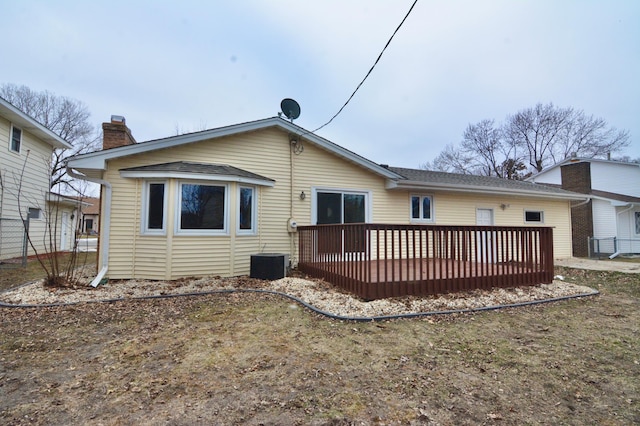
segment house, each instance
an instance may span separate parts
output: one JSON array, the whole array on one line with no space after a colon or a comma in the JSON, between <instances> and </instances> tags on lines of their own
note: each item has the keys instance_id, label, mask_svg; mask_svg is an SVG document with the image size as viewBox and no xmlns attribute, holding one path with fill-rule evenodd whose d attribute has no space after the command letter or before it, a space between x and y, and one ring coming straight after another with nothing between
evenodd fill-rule
<instances>
[{"instance_id":1,"label":"house","mask_svg":"<svg viewBox=\"0 0 640 426\"><path fill-rule=\"evenodd\" d=\"M553 227L555 256L571 257L570 200L583 201L584 196L559 189L530 183L389 167L378 164L278 117L271 118L144 142L136 143L123 117L113 116L111 122L103 124L103 150L70 158L66 163L70 174L102 185L102 198L99 260L100 272L94 283L106 276L113 278L175 279L180 277L202 275L238 276L250 273L250 255L257 253L287 253L295 266L299 249L295 226L315 224L350 223L485 224Z\"/></svg>"},{"instance_id":2,"label":"house","mask_svg":"<svg viewBox=\"0 0 640 426\"><path fill-rule=\"evenodd\" d=\"M608 254L629 253L640 253L640 164L608 160L579 158L574 156L545 169L529 179L532 182L557 186L572 191L588 195L588 202L576 202L572 208L573 254L578 257L585 257L594 251ZM593 238L595 243L590 248L589 241Z\"/></svg>"},{"instance_id":3,"label":"house","mask_svg":"<svg viewBox=\"0 0 640 426\"><path fill-rule=\"evenodd\" d=\"M97 234L99 226L100 199L93 197L85 197L81 200L87 204L82 207L81 212L80 225L79 229L82 234Z\"/></svg>"},{"instance_id":4,"label":"house","mask_svg":"<svg viewBox=\"0 0 640 426\"><path fill-rule=\"evenodd\" d=\"M55 237L55 245L57 250L72 248L72 235L74 227L73 211L78 207L66 197L50 193L50 170L53 150L71 148L69 143L0 97L0 165L0 259L4 260L28 254L34 254L34 249L40 251L50 249L49 237L52 229L58 231ZM23 221L27 224L31 242L26 253Z\"/></svg>"}]
</instances>

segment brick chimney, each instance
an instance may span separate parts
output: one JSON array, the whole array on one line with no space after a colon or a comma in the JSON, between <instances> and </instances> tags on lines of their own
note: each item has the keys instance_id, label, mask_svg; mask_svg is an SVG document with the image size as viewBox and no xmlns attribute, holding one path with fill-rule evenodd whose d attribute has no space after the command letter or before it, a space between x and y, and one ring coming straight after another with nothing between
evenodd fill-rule
<instances>
[{"instance_id":1,"label":"brick chimney","mask_svg":"<svg viewBox=\"0 0 640 426\"><path fill-rule=\"evenodd\" d=\"M136 142L131 133L131 131L126 125L125 119L123 116L113 115L111 117L111 122L105 123L102 124L103 134L103 150L105 150L122 146L135 144Z\"/></svg>"},{"instance_id":2,"label":"brick chimney","mask_svg":"<svg viewBox=\"0 0 640 426\"><path fill-rule=\"evenodd\" d=\"M561 177L562 189L580 193L588 194L591 193L591 182L590 163L586 161L584 162L568 163L568 164L561 166Z\"/></svg>"},{"instance_id":3,"label":"brick chimney","mask_svg":"<svg viewBox=\"0 0 640 426\"><path fill-rule=\"evenodd\" d=\"M589 253L588 240L594 235L593 228L593 218L592 203L576 202L572 202L571 216L573 256L578 257L587 257ZM590 162L587 161L583 162L574 162L561 166L561 175L562 189L585 194L590 194L592 189L591 183Z\"/></svg>"}]
</instances>

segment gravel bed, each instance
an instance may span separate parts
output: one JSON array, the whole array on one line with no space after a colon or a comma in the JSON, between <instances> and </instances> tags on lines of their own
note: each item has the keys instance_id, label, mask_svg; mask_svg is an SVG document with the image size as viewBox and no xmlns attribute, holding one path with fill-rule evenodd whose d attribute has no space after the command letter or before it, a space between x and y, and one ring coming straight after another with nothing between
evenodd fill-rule
<instances>
[{"instance_id":1,"label":"gravel bed","mask_svg":"<svg viewBox=\"0 0 640 426\"><path fill-rule=\"evenodd\" d=\"M376 300L367 302L335 288L330 284L321 280L289 277L273 281L265 281L243 277L230 278L204 277L202 278L185 278L173 281L127 280L112 280L95 288L85 285L73 288L49 288L44 286L42 281L34 282L0 293L0 302L13 305L36 305L62 303L72 303L152 296L205 292L219 290L246 289L260 289L281 292L302 300L318 309L338 316L351 317L370 317L470 309L513 304L595 293L592 288L556 280L549 284L502 289L484 290L424 297L407 297ZM87 280L93 272L87 271Z\"/></svg>"}]
</instances>

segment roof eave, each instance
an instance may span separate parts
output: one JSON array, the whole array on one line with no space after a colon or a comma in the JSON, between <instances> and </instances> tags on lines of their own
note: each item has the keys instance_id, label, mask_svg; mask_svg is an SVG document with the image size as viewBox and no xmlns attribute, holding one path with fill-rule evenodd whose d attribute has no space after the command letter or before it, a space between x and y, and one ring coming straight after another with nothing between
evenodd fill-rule
<instances>
[{"instance_id":1,"label":"roof eave","mask_svg":"<svg viewBox=\"0 0 640 426\"><path fill-rule=\"evenodd\" d=\"M390 179L401 179L399 175L338 145L303 129L278 117L273 117L265 119L187 134L130 145L80 155L66 160L69 166L76 169L87 169L106 170L106 161L113 159L186 144L263 129L271 127L277 127L305 139L326 150L344 158L381 176Z\"/></svg>"},{"instance_id":2,"label":"roof eave","mask_svg":"<svg viewBox=\"0 0 640 426\"><path fill-rule=\"evenodd\" d=\"M15 124L23 130L28 132L55 148L62 149L67 149L72 148L72 145L49 129L41 124L31 117L23 112L7 101L0 97L0 106L2 110L2 115L6 117L10 122Z\"/></svg>"},{"instance_id":3,"label":"roof eave","mask_svg":"<svg viewBox=\"0 0 640 426\"><path fill-rule=\"evenodd\" d=\"M555 193L535 191L530 191L519 189L514 189L499 187L482 187L467 185L429 183L407 180L390 184L392 185L387 184L387 189L420 190L445 190L455 192L473 193L494 195L498 193L507 195L557 199L578 200L586 200L590 198L588 195L575 194L571 193Z\"/></svg>"},{"instance_id":4,"label":"roof eave","mask_svg":"<svg viewBox=\"0 0 640 426\"><path fill-rule=\"evenodd\" d=\"M275 186L275 181L271 180L254 178L235 175L212 175L201 173L197 173L170 171L126 171L120 170L120 176L124 178L161 179L197 179L209 181L237 182L249 185L253 185L271 187Z\"/></svg>"}]
</instances>

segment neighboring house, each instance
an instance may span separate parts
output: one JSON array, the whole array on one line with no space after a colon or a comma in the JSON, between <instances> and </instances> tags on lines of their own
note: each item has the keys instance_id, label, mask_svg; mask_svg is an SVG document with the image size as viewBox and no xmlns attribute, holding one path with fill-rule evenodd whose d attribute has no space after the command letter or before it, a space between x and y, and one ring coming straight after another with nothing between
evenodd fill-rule
<instances>
[{"instance_id":1,"label":"neighboring house","mask_svg":"<svg viewBox=\"0 0 640 426\"><path fill-rule=\"evenodd\" d=\"M89 205L86 202L78 198L55 193L50 193L47 197L47 209L43 220L47 227L51 228L51 232L55 237L56 245L54 248L46 247L45 252L54 251L69 251L74 250L77 234L79 231L81 210ZM38 236L30 232L32 238L41 238ZM44 237L48 239L49 233L45 232ZM38 247L39 252L42 253L42 247ZM48 240L43 243L48 245ZM34 248L30 247L31 251Z\"/></svg>"},{"instance_id":2,"label":"neighboring house","mask_svg":"<svg viewBox=\"0 0 640 426\"><path fill-rule=\"evenodd\" d=\"M135 142L122 117L113 116L111 123L104 123L104 150L69 158L67 165L73 175L79 172L87 179L102 185L100 273L96 280L106 275L111 278L173 279L188 276L214 274L222 276L244 275L250 273L250 255L258 253L286 253L296 265L298 245L294 222L299 225L364 222L370 223L546 226L554 228L554 250L557 257L571 257L570 200L585 200L584 196L559 189L524 182L388 167L374 163L344 148L277 117L139 143Z\"/></svg>"},{"instance_id":3,"label":"neighboring house","mask_svg":"<svg viewBox=\"0 0 640 426\"><path fill-rule=\"evenodd\" d=\"M49 228L58 231L55 243L57 250L71 247L70 236L75 228L72 217L76 205L66 198L50 193L50 171L53 150L57 148L71 148L69 143L0 97L0 261L23 255L24 232L23 221L28 219L29 232L31 239L37 250L51 247L49 237ZM47 222L51 218L56 225L48 227ZM33 254L34 250L30 246L27 254Z\"/></svg>"},{"instance_id":4,"label":"neighboring house","mask_svg":"<svg viewBox=\"0 0 640 426\"><path fill-rule=\"evenodd\" d=\"M575 203L572 210L573 234L573 248L575 256L584 257L589 255L590 248L588 242L591 237L600 240L595 248L600 252L612 254L625 253L640 253L640 164L607 160L572 157L543 170L528 180L533 182L552 185L576 192L589 195L590 200L585 203Z\"/></svg>"},{"instance_id":5,"label":"neighboring house","mask_svg":"<svg viewBox=\"0 0 640 426\"><path fill-rule=\"evenodd\" d=\"M95 234L98 232L99 228L100 199L93 197L86 197L81 200L87 204L83 207L81 212L82 218L81 216L80 232L84 234Z\"/></svg>"}]
</instances>

